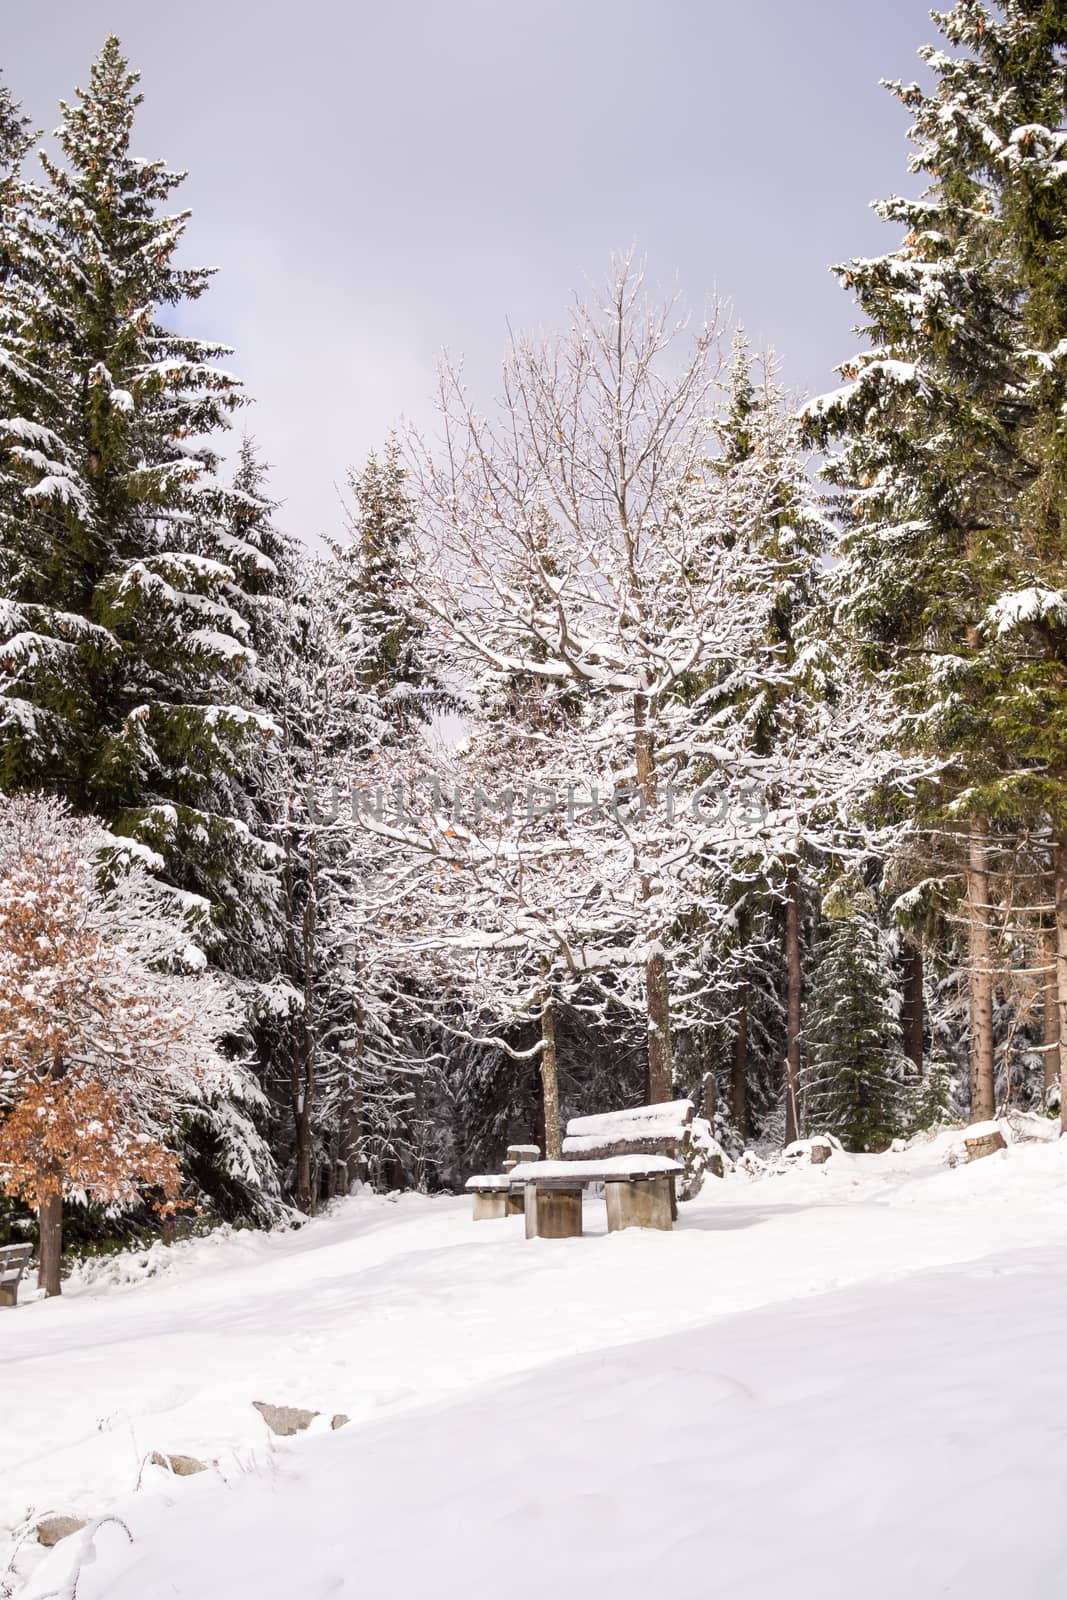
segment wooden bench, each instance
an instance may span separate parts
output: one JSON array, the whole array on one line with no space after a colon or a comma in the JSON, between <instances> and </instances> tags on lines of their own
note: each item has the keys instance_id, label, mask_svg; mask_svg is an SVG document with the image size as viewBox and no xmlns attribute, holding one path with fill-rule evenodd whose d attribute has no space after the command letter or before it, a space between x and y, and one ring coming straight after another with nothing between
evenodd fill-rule
<instances>
[{"instance_id":1,"label":"wooden bench","mask_svg":"<svg viewBox=\"0 0 1067 1600\"><path fill-rule=\"evenodd\" d=\"M32 1256L32 1246L27 1243L0 1247L0 1308L17 1306L18 1289L21 1278Z\"/></svg>"},{"instance_id":2,"label":"wooden bench","mask_svg":"<svg viewBox=\"0 0 1067 1600\"><path fill-rule=\"evenodd\" d=\"M610 1232L633 1226L669 1230L677 1216L677 1184L690 1181L699 1161L694 1139L694 1105L686 1099L571 1119L562 1143L562 1161L540 1161L535 1147L511 1146L501 1173L472 1177L465 1187L473 1194L475 1221L525 1213L527 1237L574 1237L582 1233L582 1196L585 1188L603 1188Z\"/></svg>"},{"instance_id":3,"label":"wooden bench","mask_svg":"<svg viewBox=\"0 0 1067 1600\"><path fill-rule=\"evenodd\" d=\"M493 1220L517 1213L522 1207L514 1204L512 1179L508 1173L475 1175L466 1181L465 1190L473 1196L473 1220Z\"/></svg>"},{"instance_id":4,"label":"wooden bench","mask_svg":"<svg viewBox=\"0 0 1067 1600\"><path fill-rule=\"evenodd\" d=\"M584 1188L603 1185L610 1232L633 1226L669 1230L677 1216L677 1183L684 1175L692 1145L694 1106L689 1099L570 1119L563 1142L561 1163L523 1163L511 1175L526 1182L525 1212L527 1237L570 1237L581 1233L581 1201Z\"/></svg>"},{"instance_id":5,"label":"wooden bench","mask_svg":"<svg viewBox=\"0 0 1067 1600\"><path fill-rule=\"evenodd\" d=\"M661 1154L684 1164L692 1144L694 1111L693 1101L685 1099L619 1111L574 1118L568 1123L562 1149L564 1159L594 1160L633 1154Z\"/></svg>"},{"instance_id":6,"label":"wooden bench","mask_svg":"<svg viewBox=\"0 0 1067 1600\"><path fill-rule=\"evenodd\" d=\"M523 1211L523 1185L513 1183L510 1174L520 1162L539 1159L540 1147L536 1145L510 1145L500 1173L474 1176L467 1181L465 1189L473 1195L473 1220L493 1220L507 1216L521 1215Z\"/></svg>"},{"instance_id":7,"label":"wooden bench","mask_svg":"<svg viewBox=\"0 0 1067 1600\"><path fill-rule=\"evenodd\" d=\"M609 1232L636 1226L670 1231L674 1219L673 1185L684 1172L682 1165L665 1154L613 1156L597 1160L538 1161L519 1164L510 1175L513 1182L523 1183L526 1238L559 1238L582 1235L582 1199L585 1188L604 1186Z\"/></svg>"}]
</instances>

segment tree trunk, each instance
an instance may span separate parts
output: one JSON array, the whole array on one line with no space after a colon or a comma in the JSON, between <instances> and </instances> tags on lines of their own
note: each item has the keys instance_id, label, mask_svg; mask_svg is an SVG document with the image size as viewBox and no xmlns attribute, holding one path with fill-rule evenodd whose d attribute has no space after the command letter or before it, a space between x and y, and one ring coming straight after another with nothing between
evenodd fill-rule
<instances>
[{"instance_id":1,"label":"tree trunk","mask_svg":"<svg viewBox=\"0 0 1067 1600\"><path fill-rule=\"evenodd\" d=\"M363 1055L364 1015L361 1003L357 998L353 1006L353 1028L355 1044L347 1069L348 1077L343 1095L340 1118L340 1168L345 1193L351 1192L352 1185L358 1181L366 1182L366 1165L362 1157L363 1111Z\"/></svg>"},{"instance_id":2,"label":"tree trunk","mask_svg":"<svg viewBox=\"0 0 1067 1600\"><path fill-rule=\"evenodd\" d=\"M799 1137L798 1099L799 1095L802 976L800 934L800 889L799 868L795 862L789 866L786 879L785 943L787 990L787 1044L785 1066L785 1141L788 1145Z\"/></svg>"},{"instance_id":3,"label":"tree trunk","mask_svg":"<svg viewBox=\"0 0 1067 1600\"><path fill-rule=\"evenodd\" d=\"M39 1238L39 1265L38 1284L49 1297L61 1295L61 1276L63 1199L61 1193L57 1192L48 1196L38 1208Z\"/></svg>"},{"instance_id":4,"label":"tree trunk","mask_svg":"<svg viewBox=\"0 0 1067 1600\"><path fill-rule=\"evenodd\" d=\"M349 1086L342 1106L341 1115L339 1170L342 1192L350 1193L354 1183L366 1180L361 1157L362 1135L362 1098L358 1086L353 1084Z\"/></svg>"},{"instance_id":5,"label":"tree trunk","mask_svg":"<svg viewBox=\"0 0 1067 1600\"><path fill-rule=\"evenodd\" d=\"M731 1111L734 1123L741 1138L747 1140L749 1132L748 1111L749 1003L749 986L747 982L742 986L740 1007L733 1042L731 1070Z\"/></svg>"},{"instance_id":6,"label":"tree trunk","mask_svg":"<svg viewBox=\"0 0 1067 1600\"><path fill-rule=\"evenodd\" d=\"M971 818L966 880L969 922L969 990L971 1121L976 1122L990 1120L995 1114L995 1083L993 1017L993 961L990 925L989 879L986 840L986 818Z\"/></svg>"},{"instance_id":7,"label":"tree trunk","mask_svg":"<svg viewBox=\"0 0 1067 1600\"><path fill-rule=\"evenodd\" d=\"M669 1000L669 983L666 959L662 952L658 952L649 959L646 972L646 1000L648 1031L648 1104L656 1104L668 1101L673 1097L673 1079Z\"/></svg>"},{"instance_id":8,"label":"tree trunk","mask_svg":"<svg viewBox=\"0 0 1067 1600\"><path fill-rule=\"evenodd\" d=\"M924 966L922 944L917 940L907 939L904 944L903 955L903 1041L905 1053L913 1064L918 1075L922 1077L924 1061Z\"/></svg>"},{"instance_id":9,"label":"tree trunk","mask_svg":"<svg viewBox=\"0 0 1067 1600\"><path fill-rule=\"evenodd\" d=\"M317 937L317 904L313 876L303 913L301 927L304 1005L301 1019L300 1046L294 1067L293 1100L295 1140L295 1198L297 1207L307 1215L314 1215L317 1209L317 1189L313 1167L313 1119L316 1079L317 1029L316 997L314 985Z\"/></svg>"},{"instance_id":10,"label":"tree trunk","mask_svg":"<svg viewBox=\"0 0 1067 1600\"><path fill-rule=\"evenodd\" d=\"M1061 1115L1061 1135L1067 1132L1067 833L1061 832L1056 835L1054 851L1055 903L1058 1005Z\"/></svg>"},{"instance_id":11,"label":"tree trunk","mask_svg":"<svg viewBox=\"0 0 1067 1600\"><path fill-rule=\"evenodd\" d=\"M562 1148L557 1067L554 1003L548 981L546 964L543 968L543 985L541 997L541 1024L542 1038L541 1071L544 1121L545 1158L551 1160L562 1159Z\"/></svg>"},{"instance_id":12,"label":"tree trunk","mask_svg":"<svg viewBox=\"0 0 1067 1600\"><path fill-rule=\"evenodd\" d=\"M1057 929L1055 925L1044 931L1042 940L1043 964L1049 969L1044 980L1043 993L1044 1099L1047 1106L1051 1096L1051 1091L1059 1086L1061 1078L1061 1067Z\"/></svg>"},{"instance_id":13,"label":"tree trunk","mask_svg":"<svg viewBox=\"0 0 1067 1600\"><path fill-rule=\"evenodd\" d=\"M648 1061L647 1088L648 1103L653 1104L671 1100L673 1088L672 1043L671 1039L669 977L666 957L659 942L650 938L656 952L648 957L646 967L646 1004ZM648 727L649 697L641 692L634 695L633 709L636 775L643 806L649 811L656 803L656 779L654 751L651 731ZM650 877L646 872L641 879L642 900L651 901L653 891Z\"/></svg>"},{"instance_id":14,"label":"tree trunk","mask_svg":"<svg viewBox=\"0 0 1067 1600\"><path fill-rule=\"evenodd\" d=\"M294 1106L295 1148L294 1196L297 1207L307 1215L312 1215L314 1211L314 1196L312 1176L312 1145L309 1107L306 1102L302 1104L298 1098Z\"/></svg>"},{"instance_id":15,"label":"tree trunk","mask_svg":"<svg viewBox=\"0 0 1067 1600\"><path fill-rule=\"evenodd\" d=\"M715 1074L711 1071L707 1071L703 1074L701 1093L701 1115L709 1121L713 1121L717 1113L718 1107L718 1086Z\"/></svg>"}]
</instances>

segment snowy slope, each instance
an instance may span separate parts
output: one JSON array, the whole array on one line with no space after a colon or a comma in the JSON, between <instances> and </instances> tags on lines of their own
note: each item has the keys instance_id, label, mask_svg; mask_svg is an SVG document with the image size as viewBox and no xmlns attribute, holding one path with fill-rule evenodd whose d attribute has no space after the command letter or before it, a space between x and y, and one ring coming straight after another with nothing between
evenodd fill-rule
<instances>
[{"instance_id":1,"label":"snowy slope","mask_svg":"<svg viewBox=\"0 0 1067 1600\"><path fill-rule=\"evenodd\" d=\"M116 1266L74 1284L63 1301L30 1304L0 1318L3 1435L0 1528L10 1533L48 1511L120 1515L133 1540L114 1522L45 1553L27 1542L17 1553L14 1592L59 1593L81 1560L78 1600L143 1600L147 1596L276 1600L379 1591L449 1600L498 1585L515 1597L609 1592L620 1600L675 1592L816 1595L1044 1595L1067 1560L1057 1507L1067 1462L1067 1379L1055 1354L1067 1333L1067 1147L1028 1145L949 1171L942 1140L896 1157L851 1158L755 1181L731 1177L685 1207L675 1233L604 1236L602 1206L588 1199L586 1239L525 1242L520 1219L470 1224L468 1200L355 1200L296 1234L239 1234L148 1254L163 1270L119 1284ZM270 1442L251 1401L261 1399L350 1414L349 1427ZM217 1458L218 1471L180 1480L141 1463L153 1448Z\"/></svg>"}]
</instances>

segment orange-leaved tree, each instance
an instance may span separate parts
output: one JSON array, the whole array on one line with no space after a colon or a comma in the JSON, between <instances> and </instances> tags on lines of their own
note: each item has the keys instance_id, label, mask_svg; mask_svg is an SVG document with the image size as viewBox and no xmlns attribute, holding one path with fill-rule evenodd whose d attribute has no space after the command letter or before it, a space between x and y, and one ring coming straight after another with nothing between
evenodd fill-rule
<instances>
[{"instance_id":1,"label":"orange-leaved tree","mask_svg":"<svg viewBox=\"0 0 1067 1600\"><path fill-rule=\"evenodd\" d=\"M180 1201L183 1177L173 1143L181 1122L225 1086L229 1070L216 1042L238 1025L230 997L204 967L170 896L137 861L105 866L106 846L115 844L97 823L73 817L59 801L33 795L0 798L0 1188L37 1209L40 1235L40 1282L48 1294L59 1294L63 1200L122 1208L146 1197L166 1214Z\"/></svg>"}]
</instances>

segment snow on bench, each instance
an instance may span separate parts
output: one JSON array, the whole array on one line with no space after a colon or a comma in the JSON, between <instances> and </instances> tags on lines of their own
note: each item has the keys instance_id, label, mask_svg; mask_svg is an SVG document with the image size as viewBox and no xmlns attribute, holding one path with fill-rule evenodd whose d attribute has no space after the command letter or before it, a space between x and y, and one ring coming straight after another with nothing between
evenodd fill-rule
<instances>
[{"instance_id":1,"label":"snow on bench","mask_svg":"<svg viewBox=\"0 0 1067 1600\"><path fill-rule=\"evenodd\" d=\"M634 1107L616 1111L571 1118L567 1125L567 1134L577 1136L588 1135L609 1136L615 1132L625 1135L640 1129L656 1132L665 1127L685 1127L691 1122L694 1112L693 1102L687 1098L675 1101Z\"/></svg>"},{"instance_id":2,"label":"snow on bench","mask_svg":"<svg viewBox=\"0 0 1067 1600\"><path fill-rule=\"evenodd\" d=\"M0 1248L0 1307L13 1307L17 1306L18 1288L22 1275L31 1258L32 1246L28 1244L9 1245Z\"/></svg>"},{"instance_id":3,"label":"snow on bench","mask_svg":"<svg viewBox=\"0 0 1067 1600\"><path fill-rule=\"evenodd\" d=\"M687 1099L613 1112L575 1118L569 1121L563 1145L564 1158L588 1159L608 1158L636 1151L677 1156L690 1140L694 1109L692 1101Z\"/></svg>"}]
</instances>

